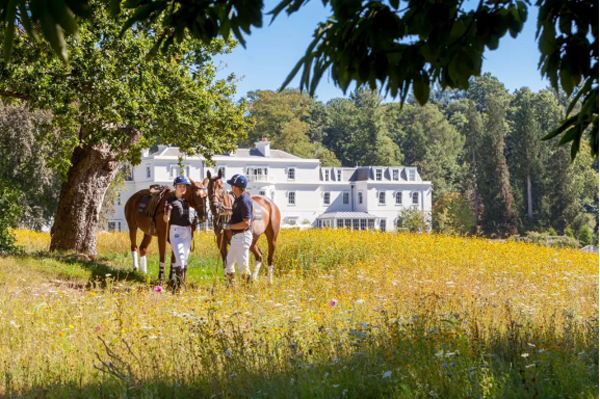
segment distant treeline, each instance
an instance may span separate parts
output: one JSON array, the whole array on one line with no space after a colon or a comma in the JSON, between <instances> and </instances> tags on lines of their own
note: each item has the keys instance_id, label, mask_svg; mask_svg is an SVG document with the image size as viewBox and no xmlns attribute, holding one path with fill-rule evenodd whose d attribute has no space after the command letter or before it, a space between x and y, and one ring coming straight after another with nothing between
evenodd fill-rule
<instances>
[{"instance_id":1,"label":"distant treeline","mask_svg":"<svg viewBox=\"0 0 600 399\"><path fill-rule=\"evenodd\" d=\"M385 103L378 93L367 90L354 91L348 98L337 98L323 103L295 90L250 92L246 97L249 107L248 118L254 119L254 125L239 145L248 147L265 135L271 140L272 147L303 157L320 159L325 166L387 165L406 165L417 166L423 179L433 181L434 212L433 223L435 228L464 234L477 232L489 236L507 236L528 231L549 232L553 234L578 235L582 230L597 231L598 220L598 159L592 157L584 142L579 156L571 163L570 145L558 147L558 139L543 141L539 139L554 129L565 116L569 97L546 89L536 93L526 88L510 93L497 78L487 74L472 81L469 91L451 91L433 90L430 103L422 108L409 99L403 107L398 103Z\"/></svg>"}]
</instances>

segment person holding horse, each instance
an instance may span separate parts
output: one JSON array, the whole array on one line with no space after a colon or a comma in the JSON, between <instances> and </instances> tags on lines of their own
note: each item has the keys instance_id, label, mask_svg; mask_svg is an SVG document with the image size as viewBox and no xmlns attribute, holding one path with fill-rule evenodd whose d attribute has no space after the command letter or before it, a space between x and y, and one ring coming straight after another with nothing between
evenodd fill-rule
<instances>
[{"instance_id":1,"label":"person holding horse","mask_svg":"<svg viewBox=\"0 0 600 399\"><path fill-rule=\"evenodd\" d=\"M192 238L192 230L195 224L196 217L194 208L189 206L184 197L191 183L185 176L178 176L174 181L173 185L175 189L174 193L165 201L165 210L163 218L164 222L169 226L169 238L175 259L175 263L172 266L174 271L172 279L176 278L181 282L185 281Z\"/></svg>"},{"instance_id":2,"label":"person holding horse","mask_svg":"<svg viewBox=\"0 0 600 399\"><path fill-rule=\"evenodd\" d=\"M253 242L252 221L253 223L253 202L251 196L246 192L247 180L245 176L236 174L227 182L231 187L236 198L232 206L230 221L222 226L224 230L230 230L232 234L230 248L227 255L225 272L226 280L229 284L233 283L235 276L235 264L237 263L239 273L245 281L249 281L251 277L249 265L249 250Z\"/></svg>"}]
</instances>

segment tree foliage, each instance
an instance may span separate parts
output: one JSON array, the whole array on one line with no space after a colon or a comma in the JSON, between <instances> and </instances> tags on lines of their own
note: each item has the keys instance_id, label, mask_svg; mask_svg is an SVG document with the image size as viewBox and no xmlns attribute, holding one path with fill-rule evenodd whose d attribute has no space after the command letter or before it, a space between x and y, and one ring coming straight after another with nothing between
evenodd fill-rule
<instances>
[{"instance_id":1,"label":"tree foliage","mask_svg":"<svg viewBox=\"0 0 600 399\"><path fill-rule=\"evenodd\" d=\"M459 0L430 1L363 1L323 0L330 7L333 14L316 28L311 44L284 82L283 88L299 73L302 88L313 94L321 78L329 71L335 84L345 91L353 81L360 87L365 85L374 90L378 86L403 103L410 91L421 105L428 101L432 85L438 84L443 88L469 89L469 78L481 75L481 66L485 51L498 49L500 39L508 34L518 37L527 18L529 2L518 0L482 1L473 9ZM561 135L560 144L572 142L571 155L575 158L585 131L589 131L589 147L594 155L598 154L598 3L594 1L538 0L535 5L539 7L537 39L540 51L540 69L542 76L547 77L556 91L561 86L569 96L576 91L567 111L568 117L546 139ZM110 0L113 15L124 13L128 17L121 22L122 33L147 21L160 21L155 33L154 45L146 52L153 56L159 49L163 55L168 53L170 46L181 44L188 35L209 44L219 36L227 40L233 35L243 44L252 27L262 27L263 0L177 0L170 2L159 0ZM11 0L0 6L0 20L4 29L4 58L10 57L15 28L24 29L34 38L39 30L57 54L67 61L67 41L64 36L77 32L77 16L91 18L89 1L67 0L51 7L45 0ZM289 15L298 11L307 0L282 0L270 13L273 19L284 11ZM574 114L569 114L581 99L583 107Z\"/></svg>"}]
</instances>

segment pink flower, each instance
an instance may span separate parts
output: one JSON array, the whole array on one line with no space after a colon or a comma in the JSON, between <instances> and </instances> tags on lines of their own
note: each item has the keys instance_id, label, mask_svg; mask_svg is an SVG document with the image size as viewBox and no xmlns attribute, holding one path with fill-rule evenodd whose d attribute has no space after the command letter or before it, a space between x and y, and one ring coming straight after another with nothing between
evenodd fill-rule
<instances>
[{"instance_id":1,"label":"pink flower","mask_svg":"<svg viewBox=\"0 0 600 399\"><path fill-rule=\"evenodd\" d=\"M338 301L335 299L333 299L330 301L330 305L333 307L335 307L337 305Z\"/></svg>"},{"instance_id":2,"label":"pink flower","mask_svg":"<svg viewBox=\"0 0 600 399\"><path fill-rule=\"evenodd\" d=\"M251 328L250 327L250 323L247 323L245 327L247 329Z\"/></svg>"},{"instance_id":3,"label":"pink flower","mask_svg":"<svg viewBox=\"0 0 600 399\"><path fill-rule=\"evenodd\" d=\"M96 331L101 331L101 327L99 326L97 326L95 327Z\"/></svg>"},{"instance_id":4,"label":"pink flower","mask_svg":"<svg viewBox=\"0 0 600 399\"><path fill-rule=\"evenodd\" d=\"M154 287L154 292L155 292L159 293L163 291L162 287L158 285Z\"/></svg>"}]
</instances>

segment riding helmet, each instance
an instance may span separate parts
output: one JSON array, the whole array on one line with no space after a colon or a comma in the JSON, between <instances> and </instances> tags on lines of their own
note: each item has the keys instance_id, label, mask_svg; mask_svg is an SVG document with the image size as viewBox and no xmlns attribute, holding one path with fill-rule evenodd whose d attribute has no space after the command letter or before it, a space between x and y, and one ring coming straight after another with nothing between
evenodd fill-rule
<instances>
[{"instance_id":1,"label":"riding helmet","mask_svg":"<svg viewBox=\"0 0 600 399\"><path fill-rule=\"evenodd\" d=\"M173 187L174 186L181 184L186 185L191 185L191 184L188 178L184 176L179 176L177 177L176 177L173 183Z\"/></svg>"}]
</instances>

